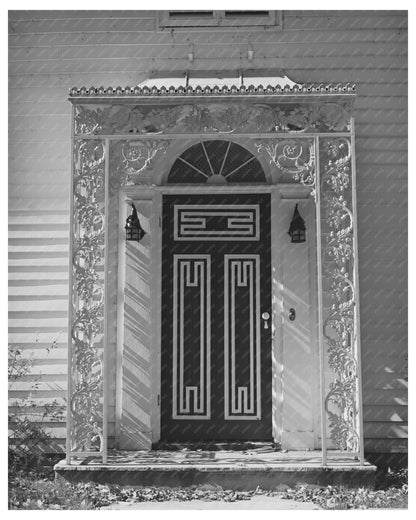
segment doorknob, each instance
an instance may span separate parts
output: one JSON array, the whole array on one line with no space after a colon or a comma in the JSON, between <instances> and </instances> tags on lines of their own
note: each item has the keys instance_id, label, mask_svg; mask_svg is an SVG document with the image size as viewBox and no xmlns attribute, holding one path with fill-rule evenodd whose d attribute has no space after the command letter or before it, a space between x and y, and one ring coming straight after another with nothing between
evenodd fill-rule
<instances>
[{"instance_id":1,"label":"doorknob","mask_svg":"<svg viewBox=\"0 0 416 520\"><path fill-rule=\"evenodd\" d=\"M264 329L268 329L268 321L270 317L269 313L268 312L264 312L262 315L262 319L264 320Z\"/></svg>"}]
</instances>

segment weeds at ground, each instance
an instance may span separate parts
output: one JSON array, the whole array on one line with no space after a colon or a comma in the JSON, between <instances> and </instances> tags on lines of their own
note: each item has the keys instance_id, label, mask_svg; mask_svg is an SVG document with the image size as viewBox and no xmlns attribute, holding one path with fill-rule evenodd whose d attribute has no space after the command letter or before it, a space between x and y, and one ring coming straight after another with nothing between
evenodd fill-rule
<instances>
[{"instance_id":1,"label":"weeds at ground","mask_svg":"<svg viewBox=\"0 0 416 520\"><path fill-rule=\"evenodd\" d=\"M54 481L49 478L33 478L33 475L26 475L21 474L13 477L9 480L9 509L48 509L59 510L98 509L119 502L130 503L147 502L186 501L195 500L232 502L249 499L257 493L255 491L245 492L226 490L213 486L195 486L187 488L139 487L129 487L111 486L88 483L73 484L59 479Z\"/></svg>"},{"instance_id":2,"label":"weeds at ground","mask_svg":"<svg viewBox=\"0 0 416 520\"><path fill-rule=\"evenodd\" d=\"M292 499L303 502L312 502L320 507L324 509L334 509L338 510L355 509L406 509L408 506L408 469L403 469L398 471L379 472L377 476L377 490L372 490L367 488L351 489L340 486L328 486L324 488L318 488L305 486L301 486L295 489L290 489L285 492L282 497L288 499Z\"/></svg>"}]
</instances>

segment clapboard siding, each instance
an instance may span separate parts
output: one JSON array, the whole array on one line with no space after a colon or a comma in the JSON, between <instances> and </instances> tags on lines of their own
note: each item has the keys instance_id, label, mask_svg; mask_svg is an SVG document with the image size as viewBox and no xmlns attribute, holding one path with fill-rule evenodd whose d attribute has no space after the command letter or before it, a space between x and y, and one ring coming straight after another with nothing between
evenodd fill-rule
<instances>
[{"instance_id":1,"label":"clapboard siding","mask_svg":"<svg viewBox=\"0 0 416 520\"><path fill-rule=\"evenodd\" d=\"M155 71L213 70L225 72L246 69L279 68L297 82L351 82L357 84L356 121L358 224L363 352L365 445L367 451L406 451L407 405L407 279L406 216L407 194L407 16L405 11L283 11L283 30L268 28L159 29L156 11L115 11L10 11L9 40L9 276L10 341L21 347L24 356L34 356L33 375L21 381L12 393L13 398L28 396L35 377L40 377L35 397L39 402L37 410L55 398L62 400L66 397L66 351L67 329L70 139L70 105L66 98L70 86L134 86ZM117 278L117 224L111 228L110 264L112 273L110 321L116 322ZM63 423L49 426L57 437L56 450L62 449L65 431ZM115 366L116 327L110 330L110 358ZM114 436L114 403L110 402L110 446ZM194 45L194 63L187 60L189 42ZM254 60L247 60L247 42L253 45ZM114 400L115 374L113 370L110 380L111 394ZM116 223L116 204L109 210Z\"/></svg>"},{"instance_id":2,"label":"clapboard siding","mask_svg":"<svg viewBox=\"0 0 416 520\"><path fill-rule=\"evenodd\" d=\"M81 45L57 45L52 49L46 46L38 46L29 48L23 47L9 47L9 60L11 64L30 61L35 63L55 61L67 61L75 59L105 59L110 54L113 59L135 59L139 50L141 58L152 57L161 58L167 55L171 42L162 43L156 42L136 43L121 45ZM279 55L289 58L296 58L300 55L304 57L318 58L353 57L361 58L366 57L407 57L407 51L400 42L372 43L367 43L363 49L354 49L351 54L344 43L335 43L328 48L323 47L321 43L283 43L275 40L265 41L252 41L254 53L258 49L267 54L274 53L277 43L279 47ZM194 42L194 51L201 59L213 47L219 52L224 52L224 43L232 44L233 48L227 50L236 54L247 53L247 41L243 39L239 41L226 41L217 35L217 39L212 36L203 42L199 43ZM175 42L176 50L186 53L189 47L189 41Z\"/></svg>"},{"instance_id":3,"label":"clapboard siding","mask_svg":"<svg viewBox=\"0 0 416 520\"><path fill-rule=\"evenodd\" d=\"M253 46L268 44L281 46L285 49L293 45L298 46L299 50L308 48L309 45L315 45L316 52L326 55L335 54L332 50L333 46L339 52L347 52L344 44L354 42L357 46L348 49L353 53L368 54L367 47L375 53L379 52L376 46L403 44L407 43L407 31L403 29L394 29L357 31L352 28L346 31L337 31L335 36L333 32L315 31L306 32L302 31L253 31L248 28L244 33L224 28L219 31L213 30L209 33L202 31L195 31L191 33L187 31L141 32L134 31L128 32L77 32L78 25L74 23L74 32L69 33L37 34L9 34L9 53L12 58L16 49L25 49L28 54L35 48L50 48L52 52L56 46L72 49L75 54L77 48L87 46L90 50L103 46L114 47L126 47L127 53L130 49L139 50L148 46L157 47L169 45L188 45L190 40L197 46L202 45L247 45L247 36ZM407 48L403 47L399 54L407 52Z\"/></svg>"},{"instance_id":4,"label":"clapboard siding","mask_svg":"<svg viewBox=\"0 0 416 520\"><path fill-rule=\"evenodd\" d=\"M76 71L57 74L34 73L30 74L32 89L54 88L60 87L67 98L68 84L93 86L108 85L116 86L121 85L134 85L143 81L150 72L160 70L171 70L182 74L184 70L191 69L191 65L187 59L159 62L148 60L143 65L140 61L140 68L124 70L113 74L107 67L97 73L88 71L82 72ZM387 69L374 70L358 69L348 71L337 68L327 69L303 71L296 67L284 70L289 77L298 82L344 82L348 76L350 82L357 83L359 88L360 81L385 84L395 84L400 73ZM200 64L200 70L206 69L208 65L215 65L213 70L222 71L238 70L241 66L252 69L254 65L246 60L221 60L221 67L216 63L207 64L204 62ZM12 70L9 75L15 89L27 86L27 76L23 73L15 75Z\"/></svg>"},{"instance_id":5,"label":"clapboard siding","mask_svg":"<svg viewBox=\"0 0 416 520\"><path fill-rule=\"evenodd\" d=\"M115 73L135 72L137 66L143 66L147 69L166 68L171 65L175 70L184 70L190 66L187 57L187 48L178 56L171 56L172 50L162 48L162 52L156 54L156 48L153 54L139 58L136 54L128 58L76 58L68 60L30 61L22 61L11 63L12 71L12 76L31 74L38 75L70 74L74 71L81 74L84 69L89 75L110 70ZM367 57L343 57L337 59L337 70L333 72L340 78L342 73L348 70L353 80L365 70L368 74L374 76L379 75L387 80L407 69L407 58L401 57L365 56ZM257 62L262 69L283 68L289 70L315 71L315 78L318 72L327 71L335 61L332 57L314 58L307 57L289 58L276 57L275 52L270 51L270 56L265 55L265 50L258 52ZM211 48L199 50L195 56L205 68L214 69L218 67L218 60L222 61L221 66L229 68L241 67L248 68L251 63L247 58L247 51L226 48L215 49Z\"/></svg>"},{"instance_id":6,"label":"clapboard siding","mask_svg":"<svg viewBox=\"0 0 416 520\"><path fill-rule=\"evenodd\" d=\"M53 210L47 198L43 199L44 203L42 209L29 211L26 204L22 203L22 194L18 188L19 184L33 184L34 180L45 179L42 169L32 169L31 173L20 180L18 170L14 175L10 175L9 252L9 323L10 341L21 350L23 357L31 361L33 365L30 375L24 376L11 385L9 395L11 403L27 398L35 407L31 407L30 413L39 414L32 417L41 422L49 419L41 413L42 407L57 401L57 406L65 409L67 377L68 245L69 222L67 210ZM64 414L51 431L60 433L65 421ZM49 200L57 194L46 186L42 196L49 193ZM68 188L68 178L63 176L61 186L66 192ZM16 182L18 199L13 199L13 182ZM62 450L63 445L62 438L56 448ZM35 196L33 191L27 195L33 200ZM31 150L37 148L32 145Z\"/></svg>"},{"instance_id":7,"label":"clapboard siding","mask_svg":"<svg viewBox=\"0 0 416 520\"><path fill-rule=\"evenodd\" d=\"M366 418L366 422L406 422L408 419L408 410L407 406L389 406L382 404L384 405L374 405L370 406L366 405L364 408L364 413Z\"/></svg>"}]
</instances>

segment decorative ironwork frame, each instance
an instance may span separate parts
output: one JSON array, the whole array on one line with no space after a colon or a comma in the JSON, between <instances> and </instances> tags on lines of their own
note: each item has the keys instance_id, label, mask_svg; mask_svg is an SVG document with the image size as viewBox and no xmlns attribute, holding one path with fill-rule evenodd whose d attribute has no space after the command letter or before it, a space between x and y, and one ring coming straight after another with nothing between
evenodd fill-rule
<instances>
[{"instance_id":1,"label":"decorative ironwork frame","mask_svg":"<svg viewBox=\"0 0 416 520\"><path fill-rule=\"evenodd\" d=\"M105 328L106 324L105 316L106 280L105 272L108 237L107 232L106 212L108 197L108 175L106 146L102 141L74 140L73 155L73 173L71 194L70 287L69 321L68 390L67 435L67 457L99 452L105 460L107 447L106 420L106 408L103 397L105 390L104 386L106 381L104 356L106 340ZM100 272L100 267L104 266L104 279Z\"/></svg>"},{"instance_id":2,"label":"decorative ironwork frame","mask_svg":"<svg viewBox=\"0 0 416 520\"><path fill-rule=\"evenodd\" d=\"M71 199L70 282L68 379L67 463L74 457L101 455L105 463L107 455L107 328L108 210L110 193L126 184L139 182L143 175L166 151L172 141L194 134L215 135L219 133L239 133L252 141L258 153L276 168L282 182L299 183L310 188L316 207L318 330L320 373L322 463L327 463L327 426L335 448L355 454L364 464L362 411L357 238L357 215L353 120L350 116L350 100L344 103L306 103L303 99L296 108L291 99L290 106L249 105L249 110L241 111L241 105L232 104L220 110L218 106L178 105L173 107L149 109L148 103L143 109L110 104L99 108L77 95L73 113L73 150ZM334 375L326 394L325 367L326 359Z\"/></svg>"}]
</instances>

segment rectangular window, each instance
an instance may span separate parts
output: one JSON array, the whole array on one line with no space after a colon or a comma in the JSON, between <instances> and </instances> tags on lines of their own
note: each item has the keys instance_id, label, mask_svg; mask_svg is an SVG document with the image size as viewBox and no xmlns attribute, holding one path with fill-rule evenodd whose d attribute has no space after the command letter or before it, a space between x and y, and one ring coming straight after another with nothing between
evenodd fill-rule
<instances>
[{"instance_id":1,"label":"rectangular window","mask_svg":"<svg viewBox=\"0 0 416 520\"><path fill-rule=\"evenodd\" d=\"M161 11L159 21L160 28L170 27L174 28L191 27L239 27L262 26L272 26L281 28L282 20L281 11L269 11L263 10L253 11L229 10L225 11L211 10L213 11L203 10L190 11L180 10L173 11Z\"/></svg>"},{"instance_id":2,"label":"rectangular window","mask_svg":"<svg viewBox=\"0 0 416 520\"><path fill-rule=\"evenodd\" d=\"M218 26L218 20L216 15L216 11L181 11L178 10L174 11L163 11L163 26L170 27L181 27Z\"/></svg>"},{"instance_id":3,"label":"rectangular window","mask_svg":"<svg viewBox=\"0 0 416 520\"><path fill-rule=\"evenodd\" d=\"M272 26L276 25L276 20L278 19L276 11L233 11L231 10L222 12L219 25L224 26L230 26L234 27L241 26Z\"/></svg>"}]
</instances>

